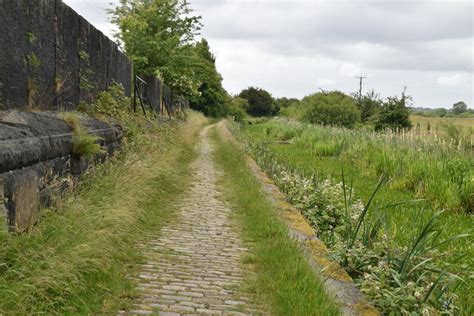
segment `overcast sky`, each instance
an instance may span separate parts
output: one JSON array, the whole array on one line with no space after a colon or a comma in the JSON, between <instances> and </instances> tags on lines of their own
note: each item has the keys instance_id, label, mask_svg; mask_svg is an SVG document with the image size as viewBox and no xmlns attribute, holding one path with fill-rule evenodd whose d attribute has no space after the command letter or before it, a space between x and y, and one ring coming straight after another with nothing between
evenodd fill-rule
<instances>
[{"instance_id":1,"label":"overcast sky","mask_svg":"<svg viewBox=\"0 0 474 316\"><path fill-rule=\"evenodd\" d=\"M216 57L218 70L223 75L225 89L234 94L249 86L263 87L277 97L285 96L301 98L320 89L329 90L337 89L347 92L358 91L358 81L355 76L362 75L368 77L364 81L364 91L373 89L384 97L399 94L407 85L407 92L414 97L415 106L426 107L449 107L461 99L474 108L474 0L292 0L191 0L191 6L203 19L202 35L208 39ZM115 27L109 24L105 9L119 0L64 0L72 7L103 32L111 36Z\"/></svg>"}]
</instances>

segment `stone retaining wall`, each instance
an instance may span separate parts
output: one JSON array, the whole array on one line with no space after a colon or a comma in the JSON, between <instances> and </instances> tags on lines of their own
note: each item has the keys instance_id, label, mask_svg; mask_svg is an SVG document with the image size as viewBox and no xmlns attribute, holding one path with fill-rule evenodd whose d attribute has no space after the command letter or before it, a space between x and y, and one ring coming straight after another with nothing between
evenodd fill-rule
<instances>
[{"instance_id":1,"label":"stone retaining wall","mask_svg":"<svg viewBox=\"0 0 474 316\"><path fill-rule=\"evenodd\" d=\"M75 108L80 101L93 102L98 93L105 90L114 81L123 84L126 96L131 96L132 82L132 63L119 49L117 45L64 3L60 0L0 0L0 44L0 109L22 109L29 108L53 110L70 110Z\"/></svg>"},{"instance_id":2,"label":"stone retaining wall","mask_svg":"<svg viewBox=\"0 0 474 316\"><path fill-rule=\"evenodd\" d=\"M0 93L0 110L16 109L73 110L82 102L93 103L100 92L106 90L114 81L123 85L126 96L131 96L133 89L133 68L132 63L116 44L68 6L60 0L0 0ZM188 106L187 101L173 93L165 84L155 77L151 76L144 78L147 84L148 96L155 111L160 111L164 106L176 109Z\"/></svg>"},{"instance_id":3,"label":"stone retaining wall","mask_svg":"<svg viewBox=\"0 0 474 316\"><path fill-rule=\"evenodd\" d=\"M3 202L0 209L6 209L3 215L10 230L18 232L23 232L36 222L40 206L48 206L54 197L59 195L72 185L72 180L82 174L93 161L81 157L77 157L72 154L73 140L73 130L67 123L62 120L57 112L40 112L42 113L9 111L0 113L0 198L3 194ZM80 116L81 125L91 133L100 137L102 147L106 149L107 153L111 153L119 147L123 136L121 128L116 124L108 124L86 116ZM94 159L104 159L105 155Z\"/></svg>"}]
</instances>

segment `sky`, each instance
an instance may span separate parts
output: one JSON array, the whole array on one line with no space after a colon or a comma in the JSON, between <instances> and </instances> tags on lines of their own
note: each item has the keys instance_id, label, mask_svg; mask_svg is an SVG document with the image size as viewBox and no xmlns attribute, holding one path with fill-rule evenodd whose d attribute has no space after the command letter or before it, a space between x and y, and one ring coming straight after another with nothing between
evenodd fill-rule
<instances>
[{"instance_id":1,"label":"sky","mask_svg":"<svg viewBox=\"0 0 474 316\"><path fill-rule=\"evenodd\" d=\"M339 90L349 93L359 91L359 81L356 76L364 76L363 88L365 92L373 89L383 97L400 95L405 87L414 100L414 106L435 108L440 107L450 108L456 101L463 101L474 109L474 0L209 0L191 0L190 5L196 15L202 16L203 29L200 34L208 40L217 59L217 67L224 79L224 87L233 95L250 86L262 87L277 97L293 97L300 98L321 90ZM109 23L105 9L117 4L119 0L64 0L73 8L99 29L111 37L116 28Z\"/></svg>"}]
</instances>

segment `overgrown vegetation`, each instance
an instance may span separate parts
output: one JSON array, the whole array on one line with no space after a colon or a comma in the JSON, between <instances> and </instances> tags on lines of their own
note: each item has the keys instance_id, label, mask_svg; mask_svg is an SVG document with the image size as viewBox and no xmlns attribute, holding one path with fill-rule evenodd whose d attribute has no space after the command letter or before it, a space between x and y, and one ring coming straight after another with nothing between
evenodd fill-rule
<instances>
[{"instance_id":1,"label":"overgrown vegetation","mask_svg":"<svg viewBox=\"0 0 474 316\"><path fill-rule=\"evenodd\" d=\"M220 136L215 129L212 136L217 145L216 159L225 171L225 176L221 180L225 188L226 197L230 200L237 212L236 218L243 230L245 239L250 245L251 252L245 261L253 264L257 271L255 280L249 280L248 289L254 291L260 302L266 303L272 315L338 315L339 311L334 303L328 298L320 281L306 261L298 248L288 237L287 227L277 218L277 214L261 190L260 184L247 167L243 151L230 141Z\"/></svg>"},{"instance_id":2,"label":"overgrown vegetation","mask_svg":"<svg viewBox=\"0 0 474 316\"><path fill-rule=\"evenodd\" d=\"M106 121L112 118L121 122L124 128L130 130L130 127L137 118L130 110L130 99L125 96L124 90L122 85L117 83L112 83L106 91L100 92L94 104L82 103L78 106L78 111L86 113L87 115L96 116ZM80 115L74 112L66 112L61 114L61 118L73 128L73 145L72 152L74 156L89 159L106 152L100 144L101 137L93 135L82 126Z\"/></svg>"},{"instance_id":3,"label":"overgrown vegetation","mask_svg":"<svg viewBox=\"0 0 474 316\"><path fill-rule=\"evenodd\" d=\"M473 262L474 250L472 246L472 216L454 213L458 211L472 212L473 190L473 165L471 148L416 136L412 134L378 134L328 127L314 126L280 120L273 120L266 123L246 126L241 134L237 129L236 134L244 135L250 151L259 163L287 194L288 199L303 213L314 226L321 238L330 246L334 259L339 261L356 280L362 290L385 312L409 314L420 312L470 315L474 304L468 293L472 291ZM450 212L439 213L443 209L450 209Z\"/></svg>"},{"instance_id":4,"label":"overgrown vegetation","mask_svg":"<svg viewBox=\"0 0 474 316\"><path fill-rule=\"evenodd\" d=\"M101 139L100 137L93 135L82 126L81 120L78 114L73 112L63 112L60 116L66 123L70 125L73 130L73 138L72 155L76 157L83 157L86 159L90 159L100 154L106 153L102 147L99 142Z\"/></svg>"},{"instance_id":5,"label":"overgrown vegetation","mask_svg":"<svg viewBox=\"0 0 474 316\"><path fill-rule=\"evenodd\" d=\"M363 130L352 130L341 128L320 126L282 120L272 120L259 128L262 135L267 135L270 139L274 138L285 141L292 141L295 147L305 149L312 155L320 157L331 157L340 161L352 164L365 172L375 177L385 175L389 177L391 187L412 192L415 197L429 200L436 208L446 209L456 212L472 213L473 195L473 148L470 140L448 141L437 138L429 138L413 133L392 133L380 134Z\"/></svg>"},{"instance_id":6,"label":"overgrown vegetation","mask_svg":"<svg viewBox=\"0 0 474 316\"><path fill-rule=\"evenodd\" d=\"M130 106L131 102L129 98L125 96L123 85L113 82L107 90L100 93L97 98L93 112L93 115L95 111L95 113L115 118L126 123L128 121L132 120L133 116L130 110Z\"/></svg>"},{"instance_id":7,"label":"overgrown vegetation","mask_svg":"<svg viewBox=\"0 0 474 316\"><path fill-rule=\"evenodd\" d=\"M127 308L136 294L133 283L127 276L134 273L131 263L140 262L143 258L135 244L147 238L147 233L155 233L172 215L174 202L179 200L188 183L190 174L189 165L195 154L193 150L197 133L205 122L204 118L193 114L189 117L187 122L177 125L161 125L139 117L129 124L128 128L135 131L127 137L119 154L109 159L106 163L95 168L84 178L84 182L61 203L52 209L42 211L39 223L29 234L16 236L1 232L0 240L0 314L116 314L119 309Z\"/></svg>"}]
</instances>

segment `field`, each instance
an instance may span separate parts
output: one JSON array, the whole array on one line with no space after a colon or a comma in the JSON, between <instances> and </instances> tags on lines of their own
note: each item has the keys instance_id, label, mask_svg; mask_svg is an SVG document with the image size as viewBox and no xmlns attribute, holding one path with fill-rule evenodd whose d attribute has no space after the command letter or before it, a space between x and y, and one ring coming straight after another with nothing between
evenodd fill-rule
<instances>
[{"instance_id":1,"label":"field","mask_svg":"<svg viewBox=\"0 0 474 316\"><path fill-rule=\"evenodd\" d=\"M447 117L433 117L417 115L411 115L410 118L413 124L413 126L416 130L416 128L419 123L421 133L428 134L428 126L430 133L435 134L446 135L446 125L452 125L458 127L466 135L474 136L474 117L467 118Z\"/></svg>"},{"instance_id":2,"label":"field","mask_svg":"<svg viewBox=\"0 0 474 316\"><path fill-rule=\"evenodd\" d=\"M470 315L473 311L473 300L469 293L473 290L473 266L474 250L472 243L474 200L474 178L473 151L470 142L447 142L444 138L425 137L416 133L384 135L336 128L315 126L278 119L232 128L247 145L248 150L287 195L288 199L305 215L332 250L335 259L345 266L364 292L385 312L408 313L421 310Z\"/></svg>"}]
</instances>

